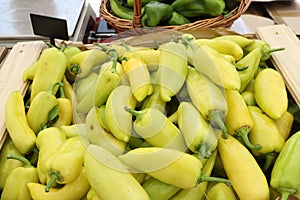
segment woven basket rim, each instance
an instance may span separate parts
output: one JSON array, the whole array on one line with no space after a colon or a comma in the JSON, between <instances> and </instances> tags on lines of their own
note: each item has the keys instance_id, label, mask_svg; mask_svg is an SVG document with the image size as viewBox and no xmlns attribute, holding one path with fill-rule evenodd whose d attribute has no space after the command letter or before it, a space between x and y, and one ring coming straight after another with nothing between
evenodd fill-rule
<instances>
[{"instance_id":1,"label":"woven basket rim","mask_svg":"<svg viewBox=\"0 0 300 200\"><path fill-rule=\"evenodd\" d=\"M171 29L176 30L193 30L203 28L210 28L223 27L228 28L232 25L235 20L239 18L242 14L246 12L251 3L251 0L241 0L240 4L237 7L230 11L230 12L226 17L222 15L215 17L200 20L186 24L175 26L159 26L159 28ZM136 28L140 28L141 27L136 27L134 23L134 20L129 20L120 18L116 16L111 13L109 0L102 0L100 6L99 13L100 11L100 16L107 21L107 23L119 32ZM135 3L136 3L141 1L135 1ZM137 16L140 17L142 16Z\"/></svg>"}]
</instances>

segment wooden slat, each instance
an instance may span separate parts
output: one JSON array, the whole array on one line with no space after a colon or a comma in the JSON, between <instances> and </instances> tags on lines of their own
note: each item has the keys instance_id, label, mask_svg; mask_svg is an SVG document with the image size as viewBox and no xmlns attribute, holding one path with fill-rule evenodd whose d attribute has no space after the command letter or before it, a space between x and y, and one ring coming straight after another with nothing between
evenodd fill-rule
<instances>
[{"instance_id":1,"label":"wooden slat","mask_svg":"<svg viewBox=\"0 0 300 200\"><path fill-rule=\"evenodd\" d=\"M0 97L1 101L0 108L0 149L7 134L6 130L5 121L5 107L7 99L10 93L13 91L20 90L24 95L29 84L23 81L23 72L32 64L38 59L42 51L47 45L42 41L35 41L33 42L20 42L15 45L9 53L4 62L0 70Z\"/></svg>"},{"instance_id":2,"label":"wooden slat","mask_svg":"<svg viewBox=\"0 0 300 200\"><path fill-rule=\"evenodd\" d=\"M1 63L3 59L4 59L8 52L8 51L7 47L3 46L0 46L0 63Z\"/></svg>"},{"instance_id":3,"label":"wooden slat","mask_svg":"<svg viewBox=\"0 0 300 200\"><path fill-rule=\"evenodd\" d=\"M264 40L270 44L271 48L282 47L286 48L282 51L274 52L271 55L271 60L276 68L283 76L287 87L289 91L298 105L300 107L300 61L299 63L300 55L300 42L295 33L287 26L282 24L283 25L278 25L266 26L257 28L257 34L258 38Z\"/></svg>"}]
</instances>

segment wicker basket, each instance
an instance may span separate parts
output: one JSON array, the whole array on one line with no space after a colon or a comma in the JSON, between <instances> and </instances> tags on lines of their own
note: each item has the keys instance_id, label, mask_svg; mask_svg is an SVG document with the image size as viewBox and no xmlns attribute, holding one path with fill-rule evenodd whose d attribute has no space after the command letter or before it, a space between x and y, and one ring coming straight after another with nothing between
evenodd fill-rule
<instances>
[{"instance_id":1,"label":"wicker basket","mask_svg":"<svg viewBox=\"0 0 300 200\"><path fill-rule=\"evenodd\" d=\"M225 18L223 15L211 18L209 18L182 25L176 26L159 26L160 28L171 29L180 31L181 30L192 30L204 28L211 28L222 27L229 28L237 18L239 18L248 8L252 0L241 0L239 6L234 9ZM111 10L109 0L102 0L100 6L100 14L107 22L111 26L118 32L120 32L132 29L141 27L141 20L142 16L141 11L141 0L134 0L134 13L133 20L130 20L119 18L111 13Z\"/></svg>"}]
</instances>

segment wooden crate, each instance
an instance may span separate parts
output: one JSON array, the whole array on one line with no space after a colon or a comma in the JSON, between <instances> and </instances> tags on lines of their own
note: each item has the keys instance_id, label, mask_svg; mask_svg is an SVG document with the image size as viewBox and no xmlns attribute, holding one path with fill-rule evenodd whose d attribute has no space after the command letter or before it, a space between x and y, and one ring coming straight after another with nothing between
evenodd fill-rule
<instances>
[{"instance_id":1,"label":"wooden crate","mask_svg":"<svg viewBox=\"0 0 300 200\"><path fill-rule=\"evenodd\" d=\"M300 53L300 41L291 29L285 25L272 25L270 26L258 27L256 35L257 37L266 41L270 44L272 48L280 47L284 47L286 50L272 53L271 60L278 71L282 73L287 87L292 96L298 105L300 107L300 78L300 65L298 61ZM35 41L33 42L20 42L15 45L9 53L0 70L0 97L2 101L0 109L0 150L7 135L5 124L5 107L8 96L12 91L18 90L25 94L30 82L24 82L22 77L25 70L38 59L42 50L46 48L46 44L42 41Z\"/></svg>"}]
</instances>

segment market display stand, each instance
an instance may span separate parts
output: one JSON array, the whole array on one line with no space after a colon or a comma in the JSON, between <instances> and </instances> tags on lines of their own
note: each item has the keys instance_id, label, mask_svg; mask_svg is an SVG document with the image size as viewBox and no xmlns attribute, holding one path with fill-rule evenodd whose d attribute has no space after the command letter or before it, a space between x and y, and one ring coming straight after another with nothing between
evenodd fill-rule
<instances>
[{"instance_id":1,"label":"market display stand","mask_svg":"<svg viewBox=\"0 0 300 200\"><path fill-rule=\"evenodd\" d=\"M25 70L39 58L40 54L47 46L44 41L35 41L31 42L19 42L13 47L4 60L0 69L0 97L1 101L0 108L0 150L7 135L7 132L5 124L5 107L8 96L12 91L19 90L24 96L29 85L29 82L24 82L22 77ZM269 26L265 26L257 28L256 36L268 42L272 48L280 47L284 47L285 51L276 52L272 53L271 60L278 71L282 73L287 87L299 107L300 105L300 78L300 66L298 61L300 53L300 41L291 29L285 25L273 25Z\"/></svg>"}]
</instances>

